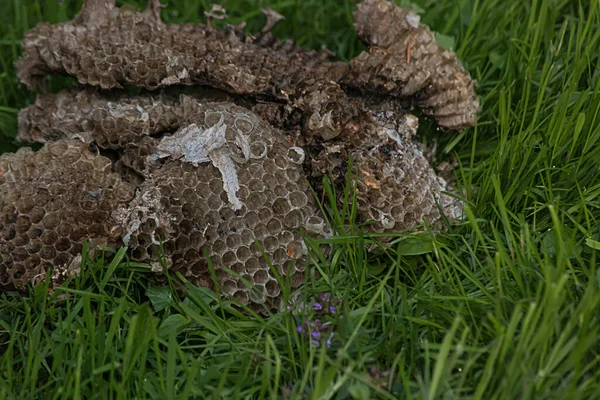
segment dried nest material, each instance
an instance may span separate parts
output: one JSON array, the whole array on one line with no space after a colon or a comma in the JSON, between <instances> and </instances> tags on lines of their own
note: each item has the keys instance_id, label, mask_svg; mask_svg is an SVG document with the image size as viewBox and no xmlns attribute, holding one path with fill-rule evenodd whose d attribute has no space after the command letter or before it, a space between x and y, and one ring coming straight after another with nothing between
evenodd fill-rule
<instances>
[{"instance_id":1,"label":"dried nest material","mask_svg":"<svg viewBox=\"0 0 600 400\"><path fill-rule=\"evenodd\" d=\"M187 95L168 90L152 95L144 95L132 96L122 91L105 92L92 89L78 89L63 90L57 94L43 93L37 96L34 104L20 111L18 119L19 125L18 140L25 143L45 143L64 138L85 135L88 141L94 141L103 149L119 149L138 142L142 138L176 130L186 122L192 120L197 114L198 101L205 102L231 100L226 93L206 88L192 94Z\"/></svg>"},{"instance_id":2,"label":"dried nest material","mask_svg":"<svg viewBox=\"0 0 600 400\"><path fill-rule=\"evenodd\" d=\"M359 5L355 15L355 25L358 37L369 46L369 50L362 53L351 61L350 73L343 78L344 85L384 96L392 96L406 99L419 105L425 113L433 116L440 127L457 130L461 130L474 125L479 108L479 98L474 91L475 82L461 65L453 52L444 49L436 43L434 35L427 26L420 23L420 18L409 10L400 8L385 0L366 0Z\"/></svg>"},{"instance_id":3,"label":"dried nest material","mask_svg":"<svg viewBox=\"0 0 600 400\"><path fill-rule=\"evenodd\" d=\"M79 99L70 92L44 96L47 112L53 115L53 130L46 131L53 137L62 137L51 144L64 143L80 135L71 123L71 114L81 115L79 122L91 121L85 138L103 148L119 147L123 153L119 160L125 168L133 170L142 177L134 197L123 203L113 203L110 214L118 234L113 244L130 245L132 259L158 265L156 250L162 244L169 267L180 272L192 282L204 286L212 286L206 256L210 257L222 292L255 307L260 304L277 305L281 290L269 266L270 261L280 275L289 277L294 288L302 282L307 262L302 234L318 235L323 233L326 227L313 200L302 166L304 159L304 149L291 146L286 137L247 109L228 103L198 103L194 97L182 96L179 101L167 96L155 99L148 96L125 97L111 96L112 102L98 93L79 93ZM33 110L43 110L36 104L23 112L29 122L23 125L22 137L33 137L27 134L44 119L41 115L31 118ZM96 104L95 111L110 109L119 119L108 124L101 123L104 119L93 121L89 102ZM65 174L75 184L86 176L66 170L64 164L46 166L54 174ZM132 103L143 104L156 111L151 125L141 112L126 113L132 109ZM165 126L176 133L158 138L149 137ZM126 134L141 124L147 128L134 134ZM36 129L38 140L47 140L43 130ZM123 142L122 132L131 142ZM106 126L119 126L119 129L106 129ZM174 119L168 125L165 119Z\"/></svg>"},{"instance_id":4,"label":"dried nest material","mask_svg":"<svg viewBox=\"0 0 600 400\"><path fill-rule=\"evenodd\" d=\"M414 143L418 120L405 109L415 102L433 114L445 128L460 128L474 124L472 83L450 53L441 51L430 39L430 32L402 10L383 1L365 0L357 14L357 31L372 47L372 55L361 55L349 64L328 62L324 53L309 52L290 42L277 42L268 31L281 16L267 10L268 24L257 37L243 34L238 27L220 31L208 25L164 25L160 20L160 3L152 0L146 12L115 7L112 0L87 1L75 20L57 25L41 24L25 35L23 57L19 62L19 78L31 87L47 74L70 74L85 86L53 94L44 93L19 114L19 140L46 144L38 154L27 150L0 157L0 204L3 208L0 243L0 287L38 281L45 268L54 268L53 275L64 276L65 264L72 263L84 240L115 246L128 244L132 259L160 266L155 249L162 244L167 267L179 271L197 285L212 286L207 256L213 264L221 291L253 307L278 305L282 293L272 271L291 281L294 288L301 284L308 259L302 235L325 235L327 227L312 197L309 183L320 193L322 178L330 174L339 192L348 180L358 196L358 218L367 232L389 232L410 229L425 222L441 227L445 219L458 218L462 209ZM406 37L421 40L418 50L409 60L400 58L401 43ZM134 96L117 88L126 87L161 90ZM210 19L225 17L224 9L213 9ZM190 94L182 85L206 87ZM464 100L458 85L463 84L471 102ZM48 209L41 217L31 211ZM443 70L437 71L426 63L433 63ZM398 62L392 69L380 68Z\"/></svg>"},{"instance_id":5,"label":"dried nest material","mask_svg":"<svg viewBox=\"0 0 600 400\"><path fill-rule=\"evenodd\" d=\"M209 85L232 93L292 103L310 115L333 114L334 129L339 133L345 123L357 115L360 105L349 100L336 82L348 67L342 63L329 63L317 52L300 51L297 46L288 46L263 38L255 39L231 28L224 31L217 30L208 25L165 25L157 16L158 2L151 2L145 12L124 12L114 6L114 0L86 1L80 14L72 21L54 25L42 23L27 33L23 42L23 55L17 63L19 79L32 89L44 76L51 73L74 75L80 83L107 89L130 87L142 87L150 90L175 85ZM321 103L306 104L301 98L303 94L319 91L328 94L320 97Z\"/></svg>"},{"instance_id":6,"label":"dried nest material","mask_svg":"<svg viewBox=\"0 0 600 400\"><path fill-rule=\"evenodd\" d=\"M435 117L441 126L453 129L462 129L473 125L479 106L478 99L473 91L474 83L453 54L437 45L433 33L406 11L383 0L368 0L358 6L356 25L359 37L371 46L370 52L361 54L349 64L331 63L318 53L305 51L288 42L282 44L264 35L254 38L230 27L222 32L207 25L175 25L162 23L158 14L159 3L152 1L145 12L124 12L114 6L114 0L86 1L83 11L72 21L55 25L41 24L27 33L23 43L23 57L18 61L19 79L32 88L47 73L69 74L76 77L80 83L109 89L133 86L154 89L178 84L191 85L205 84L237 94L287 102L301 109L308 118L330 114L333 127L338 135L350 120L360 118L360 106L342 91L337 82L367 92L411 98L418 94L418 104ZM319 102L303 100L305 93L323 92Z\"/></svg>"},{"instance_id":7,"label":"dried nest material","mask_svg":"<svg viewBox=\"0 0 600 400\"><path fill-rule=\"evenodd\" d=\"M437 176L427 160L412 140L417 130L418 122L415 116L408 114L395 114L391 112L375 112L372 124L360 126L362 134L358 140L326 143L320 151L313 151L310 158L310 170L314 176L321 177L326 174L333 177L335 184L340 194L350 173L350 183L356 195L358 206L358 222L364 224L364 231L375 233L403 231L417 226L426 221L434 226L442 227L444 217L453 220L462 216L462 205L460 201L444 192L450 190L445 181ZM352 160L352 169L348 170L348 159ZM339 198L341 207L344 200Z\"/></svg>"},{"instance_id":8,"label":"dried nest material","mask_svg":"<svg viewBox=\"0 0 600 400\"><path fill-rule=\"evenodd\" d=\"M409 229L426 220L434 224L441 222L441 213L434 202L438 201L449 218L457 215L458 203L442 192L447 189L443 181L438 178L425 158L412 141L417 129L417 120L415 116L390 111L378 112L359 126L354 126L351 130L355 132L351 138L340 138L320 142L318 146L307 146L300 157L314 183L318 184L324 175L333 175L336 186L341 190L346 181L346 174L350 173L357 178L356 185L357 196L360 205L359 222L371 223L365 229L372 232ZM166 94L128 97L111 101L100 93L90 91L78 93L79 102L74 100L71 92L44 96L44 108L36 104L22 111L22 117L30 122L21 126L20 138L32 137L31 128L37 126L35 122L46 121L54 117L49 135L69 138L80 135L77 127L70 123L74 114L87 126L88 140L93 141L103 148L125 149L119 161L124 166L143 176L147 168L146 160L157 147L156 140L141 140L157 133L175 130L204 120L205 114L214 105L198 102L198 96L182 96L175 98ZM189 146L198 145L199 139L188 134L189 127L163 139L163 149L167 149L171 141L178 146L181 140L188 140ZM354 170L347 171L346 163L351 157L354 161ZM47 117L39 115L32 120L31 115L46 109ZM296 144L305 146L304 140L301 136ZM89 102L96 104L94 111L90 111ZM135 108L131 104L142 104L146 107ZM41 135L38 140L45 141L48 137ZM282 107L271 103L272 107Z\"/></svg>"},{"instance_id":9,"label":"dried nest material","mask_svg":"<svg viewBox=\"0 0 600 400\"><path fill-rule=\"evenodd\" d=\"M76 76L80 83L109 89L135 86L152 89L179 84L206 84L236 93L287 100L303 88L302 82L309 80L311 74L318 71L320 76L333 76L332 66L315 52L299 51L297 47L294 52L278 51L230 27L224 31L217 30L207 25L197 24L164 24L158 17L157 2L151 1L146 12L126 12L114 6L114 0L89 0L75 20L54 25L42 23L27 33L23 42L23 56L18 62L18 74L20 81L32 88L47 74L56 73Z\"/></svg>"},{"instance_id":10,"label":"dried nest material","mask_svg":"<svg viewBox=\"0 0 600 400\"><path fill-rule=\"evenodd\" d=\"M0 287L9 285L23 289L26 284L44 281L47 269L67 268L82 250L82 244L87 240L94 245L114 246L120 243L121 232L117 221L110 216L115 207L129 203L134 197L134 188L121 180L120 176L111 172L111 161L80 140L62 140L47 144L38 153L26 148L20 149L17 153L0 155L0 208L1 212L0 229Z\"/></svg>"},{"instance_id":11,"label":"dried nest material","mask_svg":"<svg viewBox=\"0 0 600 400\"><path fill-rule=\"evenodd\" d=\"M133 202L115 212L124 229L124 242L133 248L132 257L140 261L151 261L155 258L152 249L162 239L168 265L198 285L210 287L211 282L205 251L213 264L222 292L246 303L275 305L282 291L269 267L269 259L279 274L290 278L294 288L302 282L307 260L302 235L308 221L317 218L315 205L294 148L290 147L285 137L246 109L228 104L216 104L200 107L195 123L187 125L174 134L155 141L154 150L145 158L144 179Z\"/></svg>"}]
</instances>

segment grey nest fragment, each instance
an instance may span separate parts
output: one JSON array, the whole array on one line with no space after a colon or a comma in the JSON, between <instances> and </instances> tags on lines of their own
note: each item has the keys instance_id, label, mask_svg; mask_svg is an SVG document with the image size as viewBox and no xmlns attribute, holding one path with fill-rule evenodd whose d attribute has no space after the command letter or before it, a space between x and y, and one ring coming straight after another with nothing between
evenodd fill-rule
<instances>
[{"instance_id":1,"label":"grey nest fragment","mask_svg":"<svg viewBox=\"0 0 600 400\"><path fill-rule=\"evenodd\" d=\"M182 274L196 285L213 286L207 262L212 262L221 292L255 308L279 305L282 291L269 264L295 288L302 285L308 261L303 235L324 236L329 234L312 192L327 174L340 192L349 177L359 205L358 218L367 232L385 233L406 230L426 223L436 227L461 217L462 204L446 192L452 189L435 172L414 141L419 121L405 110L417 105L447 130L461 130L475 125L479 102L472 80L454 55L436 44L432 32L411 13L383 0L364 0L355 13L357 34L370 48L348 63L329 61L327 55L275 40L268 31L282 17L271 12L267 26L255 38L232 26L222 30L200 24L169 25L160 21L160 3L151 0L143 13L115 7L113 0L85 1L81 13L71 21L54 25L42 23L27 33L23 42L23 57L18 61L19 79L33 89L48 73L75 76L81 86L57 93L43 93L19 115L19 141L45 144L38 153L27 149L0 156L0 289L40 283L49 267L57 277L72 269L85 240L94 247L128 245L131 259L159 266L156 249L162 245L167 267ZM124 88L144 88L142 94L130 95ZM224 18L223 9L209 14Z\"/></svg>"}]
</instances>

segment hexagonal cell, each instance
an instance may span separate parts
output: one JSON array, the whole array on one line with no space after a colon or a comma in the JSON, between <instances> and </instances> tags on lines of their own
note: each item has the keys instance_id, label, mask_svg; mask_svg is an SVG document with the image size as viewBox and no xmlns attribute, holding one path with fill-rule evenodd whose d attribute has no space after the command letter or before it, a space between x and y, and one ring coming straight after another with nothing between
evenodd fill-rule
<instances>
[{"instance_id":1,"label":"hexagonal cell","mask_svg":"<svg viewBox=\"0 0 600 400\"><path fill-rule=\"evenodd\" d=\"M292 287L297 287L302 284L302 283L304 280L304 273L300 271L295 271L297 272L293 273L291 281Z\"/></svg>"},{"instance_id":2,"label":"hexagonal cell","mask_svg":"<svg viewBox=\"0 0 600 400\"><path fill-rule=\"evenodd\" d=\"M237 290L237 285L235 281L229 279L224 282L221 286L221 291L226 294L231 295L233 295L238 289Z\"/></svg>"},{"instance_id":3,"label":"hexagonal cell","mask_svg":"<svg viewBox=\"0 0 600 400\"><path fill-rule=\"evenodd\" d=\"M284 230L280 232L277 237L281 244L288 244L294 240L294 234L289 231L285 230Z\"/></svg>"},{"instance_id":4,"label":"hexagonal cell","mask_svg":"<svg viewBox=\"0 0 600 400\"><path fill-rule=\"evenodd\" d=\"M198 260L202 258L202 257L199 252L199 251L194 248L190 248L185 252L184 257L184 259L189 263L196 262L194 265L198 264L197 263L196 260ZM205 264L202 265L206 265L205 262L201 261Z\"/></svg>"},{"instance_id":5,"label":"hexagonal cell","mask_svg":"<svg viewBox=\"0 0 600 400\"><path fill-rule=\"evenodd\" d=\"M287 253L288 257L295 259L299 259L300 258L306 254L306 250L305 249L300 243L296 242L292 242L287 245Z\"/></svg>"},{"instance_id":6,"label":"hexagonal cell","mask_svg":"<svg viewBox=\"0 0 600 400\"><path fill-rule=\"evenodd\" d=\"M289 192L284 185L278 185L273 188L273 191L275 195L275 196L283 198L288 196L289 194Z\"/></svg>"},{"instance_id":7,"label":"hexagonal cell","mask_svg":"<svg viewBox=\"0 0 600 400\"><path fill-rule=\"evenodd\" d=\"M235 218L236 217L236 213L229 207L222 207L219 211L220 218L224 221L229 221Z\"/></svg>"},{"instance_id":8,"label":"hexagonal cell","mask_svg":"<svg viewBox=\"0 0 600 400\"><path fill-rule=\"evenodd\" d=\"M243 182L242 182L236 192L238 199L242 199L247 198L250 194L251 193L249 189L245 186L244 186ZM242 205L243 207L243 202Z\"/></svg>"},{"instance_id":9,"label":"hexagonal cell","mask_svg":"<svg viewBox=\"0 0 600 400\"><path fill-rule=\"evenodd\" d=\"M56 257L57 253L55 248L51 246L43 246L39 253L39 256L43 259L48 261L52 260Z\"/></svg>"},{"instance_id":10,"label":"hexagonal cell","mask_svg":"<svg viewBox=\"0 0 600 400\"><path fill-rule=\"evenodd\" d=\"M242 290L239 290L233 294L234 298L241 304L244 305L248 305L249 303L249 297L248 293Z\"/></svg>"},{"instance_id":11,"label":"hexagonal cell","mask_svg":"<svg viewBox=\"0 0 600 400\"><path fill-rule=\"evenodd\" d=\"M20 215L22 216L17 217L16 223L16 232L21 234L25 233L29 230L31 226L31 222L30 217L25 215Z\"/></svg>"},{"instance_id":12,"label":"hexagonal cell","mask_svg":"<svg viewBox=\"0 0 600 400\"><path fill-rule=\"evenodd\" d=\"M254 159L260 159L264 158L267 154L268 153L268 149L266 143L263 141L255 141L251 144L250 148L251 154L250 152L250 157Z\"/></svg>"},{"instance_id":13,"label":"hexagonal cell","mask_svg":"<svg viewBox=\"0 0 600 400\"><path fill-rule=\"evenodd\" d=\"M56 249L60 252L64 252L68 251L71 247L72 246L71 242L67 237L63 237L58 240L55 244Z\"/></svg>"},{"instance_id":14,"label":"hexagonal cell","mask_svg":"<svg viewBox=\"0 0 600 400\"><path fill-rule=\"evenodd\" d=\"M257 164L252 164L248 166L247 171L251 178L250 179L246 179L243 181L248 181L252 178L258 179L262 179L266 172L263 165L256 163Z\"/></svg>"},{"instance_id":15,"label":"hexagonal cell","mask_svg":"<svg viewBox=\"0 0 600 400\"><path fill-rule=\"evenodd\" d=\"M231 266L232 271L233 271L238 274L242 275L246 273L246 268L242 262L238 262ZM239 288L239 285L238 286Z\"/></svg>"},{"instance_id":16,"label":"hexagonal cell","mask_svg":"<svg viewBox=\"0 0 600 400\"><path fill-rule=\"evenodd\" d=\"M285 248L281 247L279 247L274 251L272 256L271 259L274 264L280 265L288 259L288 256Z\"/></svg>"},{"instance_id":17,"label":"hexagonal cell","mask_svg":"<svg viewBox=\"0 0 600 400\"><path fill-rule=\"evenodd\" d=\"M277 297L281 294L281 289L279 285L276 280L269 280L265 285L266 291L269 297Z\"/></svg>"},{"instance_id":18,"label":"hexagonal cell","mask_svg":"<svg viewBox=\"0 0 600 400\"><path fill-rule=\"evenodd\" d=\"M274 160L276 167L282 170L287 169L289 164L288 163L288 158L282 155L277 155L279 156L275 156Z\"/></svg>"},{"instance_id":19,"label":"hexagonal cell","mask_svg":"<svg viewBox=\"0 0 600 400\"><path fill-rule=\"evenodd\" d=\"M285 198L277 198L273 203L273 212L277 215L284 215L288 213L290 211L291 207L288 200Z\"/></svg>"},{"instance_id":20,"label":"hexagonal cell","mask_svg":"<svg viewBox=\"0 0 600 400\"><path fill-rule=\"evenodd\" d=\"M228 266L233 265L237 260L237 258L234 252L232 251L228 251L222 255L222 264Z\"/></svg>"},{"instance_id":21,"label":"hexagonal cell","mask_svg":"<svg viewBox=\"0 0 600 400\"><path fill-rule=\"evenodd\" d=\"M249 296L253 303L258 304L256 305L264 304L266 300L266 291L264 285L260 284L256 284L249 292Z\"/></svg>"},{"instance_id":22,"label":"hexagonal cell","mask_svg":"<svg viewBox=\"0 0 600 400\"><path fill-rule=\"evenodd\" d=\"M182 180L184 184L187 188L194 189L195 189L198 184L198 180L195 174L194 173L185 171L183 175Z\"/></svg>"},{"instance_id":23,"label":"hexagonal cell","mask_svg":"<svg viewBox=\"0 0 600 400\"><path fill-rule=\"evenodd\" d=\"M264 239L263 244L264 248L268 253L272 253L273 252L280 247L280 245L278 239L274 236L268 236Z\"/></svg>"},{"instance_id":24,"label":"hexagonal cell","mask_svg":"<svg viewBox=\"0 0 600 400\"><path fill-rule=\"evenodd\" d=\"M43 244L50 246L54 245L58 239L58 234L54 231L47 231L42 235L41 239Z\"/></svg>"},{"instance_id":25,"label":"hexagonal cell","mask_svg":"<svg viewBox=\"0 0 600 400\"><path fill-rule=\"evenodd\" d=\"M217 239L213 244L213 251L214 251L219 254L224 252L227 250L228 246L224 240L220 239Z\"/></svg>"},{"instance_id":26,"label":"hexagonal cell","mask_svg":"<svg viewBox=\"0 0 600 400\"><path fill-rule=\"evenodd\" d=\"M248 188L252 193L256 192L260 192L264 191L265 187L265 185L263 181L259 179L252 179L248 181Z\"/></svg>"},{"instance_id":27,"label":"hexagonal cell","mask_svg":"<svg viewBox=\"0 0 600 400\"><path fill-rule=\"evenodd\" d=\"M135 247L131 252L131 257L135 260L142 260L148 257L149 255L146 249L142 247Z\"/></svg>"},{"instance_id":28,"label":"hexagonal cell","mask_svg":"<svg viewBox=\"0 0 600 400\"><path fill-rule=\"evenodd\" d=\"M261 220L260 220L257 212L251 211L245 215L243 219L245 224L248 228L253 229L256 225L260 223ZM249 229L248 232L250 232Z\"/></svg>"},{"instance_id":29,"label":"hexagonal cell","mask_svg":"<svg viewBox=\"0 0 600 400\"><path fill-rule=\"evenodd\" d=\"M16 204L16 208L18 209L21 214L29 214L32 210L35 207L36 203L33 197L29 196L23 196Z\"/></svg>"},{"instance_id":30,"label":"hexagonal cell","mask_svg":"<svg viewBox=\"0 0 600 400\"><path fill-rule=\"evenodd\" d=\"M64 252L60 252L62 253L58 253L54 259L53 264L54 268L56 266L65 266L69 264L73 259L74 258L71 254Z\"/></svg>"},{"instance_id":31,"label":"hexagonal cell","mask_svg":"<svg viewBox=\"0 0 600 400\"><path fill-rule=\"evenodd\" d=\"M286 155L288 160L293 163L296 164L303 164L305 159L305 150L300 147L294 146L289 148Z\"/></svg>"},{"instance_id":32,"label":"hexagonal cell","mask_svg":"<svg viewBox=\"0 0 600 400\"><path fill-rule=\"evenodd\" d=\"M322 217L314 216L310 216L307 220L305 224L305 227L308 232L312 234L319 235L323 233L325 228L325 222Z\"/></svg>"},{"instance_id":33,"label":"hexagonal cell","mask_svg":"<svg viewBox=\"0 0 600 400\"><path fill-rule=\"evenodd\" d=\"M281 232L282 228L282 225L278 218L271 218L267 223L267 229L270 235L276 235Z\"/></svg>"},{"instance_id":34,"label":"hexagonal cell","mask_svg":"<svg viewBox=\"0 0 600 400\"><path fill-rule=\"evenodd\" d=\"M182 251L186 250L189 247L190 243L189 238L183 235L176 239L175 244L176 249Z\"/></svg>"},{"instance_id":35,"label":"hexagonal cell","mask_svg":"<svg viewBox=\"0 0 600 400\"><path fill-rule=\"evenodd\" d=\"M255 128L256 123L249 115L237 114L234 123L234 127L241 133L247 135L251 134Z\"/></svg>"},{"instance_id":36,"label":"hexagonal cell","mask_svg":"<svg viewBox=\"0 0 600 400\"><path fill-rule=\"evenodd\" d=\"M41 240L37 239L38 240L33 240L26 244L25 247L26 251L30 254L35 254L39 252L43 246L43 244ZM69 245L70 247L70 242Z\"/></svg>"},{"instance_id":37,"label":"hexagonal cell","mask_svg":"<svg viewBox=\"0 0 600 400\"><path fill-rule=\"evenodd\" d=\"M232 279L233 278L229 271L227 269L223 268L218 268L220 269L215 269L215 274L218 282L223 282L226 280Z\"/></svg>"},{"instance_id":38,"label":"hexagonal cell","mask_svg":"<svg viewBox=\"0 0 600 400\"><path fill-rule=\"evenodd\" d=\"M231 234L227 236L226 241L228 248L233 250L234 249L238 248L242 243L241 236L238 234Z\"/></svg>"},{"instance_id":39,"label":"hexagonal cell","mask_svg":"<svg viewBox=\"0 0 600 400\"><path fill-rule=\"evenodd\" d=\"M41 222L45 215L45 211L42 207L38 206L36 206L31 210L30 217L31 222L35 224Z\"/></svg>"},{"instance_id":40,"label":"hexagonal cell","mask_svg":"<svg viewBox=\"0 0 600 400\"><path fill-rule=\"evenodd\" d=\"M39 255L35 254L33 254L26 260L24 265L25 269L32 271L36 271L36 273L40 266L42 262L42 261Z\"/></svg>"},{"instance_id":41,"label":"hexagonal cell","mask_svg":"<svg viewBox=\"0 0 600 400\"><path fill-rule=\"evenodd\" d=\"M247 246L250 246L255 240L252 230L248 229L242 229L240 235L242 243L243 244Z\"/></svg>"},{"instance_id":42,"label":"hexagonal cell","mask_svg":"<svg viewBox=\"0 0 600 400\"><path fill-rule=\"evenodd\" d=\"M273 217L273 212L271 208L265 207L266 208L261 208L258 213L258 216L260 220L264 223L268 223Z\"/></svg>"},{"instance_id":43,"label":"hexagonal cell","mask_svg":"<svg viewBox=\"0 0 600 400\"><path fill-rule=\"evenodd\" d=\"M9 270L11 272L9 272L13 279L15 279L19 280L25 275L27 271L25 268L25 266L19 263L12 266Z\"/></svg>"},{"instance_id":44,"label":"hexagonal cell","mask_svg":"<svg viewBox=\"0 0 600 400\"><path fill-rule=\"evenodd\" d=\"M304 216L302 212L298 209L294 209L287 213L283 218L283 225L290 229L295 229L299 227L304 221Z\"/></svg>"},{"instance_id":45,"label":"hexagonal cell","mask_svg":"<svg viewBox=\"0 0 600 400\"><path fill-rule=\"evenodd\" d=\"M19 247L24 246L29 242L29 238L27 235L21 234L17 234L14 239L13 242L14 246L15 246Z\"/></svg>"},{"instance_id":46,"label":"hexagonal cell","mask_svg":"<svg viewBox=\"0 0 600 400\"><path fill-rule=\"evenodd\" d=\"M260 209L264 205L267 200L267 198L265 194L261 192L253 192L248 195L248 196L245 202L244 202L248 210L250 210L255 211Z\"/></svg>"},{"instance_id":47,"label":"hexagonal cell","mask_svg":"<svg viewBox=\"0 0 600 400\"><path fill-rule=\"evenodd\" d=\"M214 178L212 179L211 179L208 185L208 189L214 194L219 195L223 190L223 182L221 178Z\"/></svg>"},{"instance_id":48,"label":"hexagonal cell","mask_svg":"<svg viewBox=\"0 0 600 400\"><path fill-rule=\"evenodd\" d=\"M254 273L253 278L253 282L255 285L260 284L265 284L269 279L269 275L267 271L265 270L259 270Z\"/></svg>"},{"instance_id":49,"label":"hexagonal cell","mask_svg":"<svg viewBox=\"0 0 600 400\"><path fill-rule=\"evenodd\" d=\"M204 245L205 241L205 236L203 232L199 231L192 231L189 235L190 241L190 245L194 248L199 249ZM157 234L158 236L159 232L157 229ZM165 235L161 235L162 237L166 237ZM215 240L217 239L216 237Z\"/></svg>"},{"instance_id":50,"label":"hexagonal cell","mask_svg":"<svg viewBox=\"0 0 600 400\"><path fill-rule=\"evenodd\" d=\"M214 210L219 210L222 206L224 202L223 201L220 196L216 195L211 195L208 199L206 203L209 209Z\"/></svg>"},{"instance_id":51,"label":"hexagonal cell","mask_svg":"<svg viewBox=\"0 0 600 400\"><path fill-rule=\"evenodd\" d=\"M285 173L286 177L289 182L298 182L301 178L301 172L298 170L294 168L290 168L285 171ZM293 185L294 187L297 185Z\"/></svg>"},{"instance_id":52,"label":"hexagonal cell","mask_svg":"<svg viewBox=\"0 0 600 400\"><path fill-rule=\"evenodd\" d=\"M72 225L67 222L62 222L58 227L56 231L57 234L62 237L68 237L72 231L73 230Z\"/></svg>"},{"instance_id":53,"label":"hexagonal cell","mask_svg":"<svg viewBox=\"0 0 600 400\"><path fill-rule=\"evenodd\" d=\"M258 224L254 229L254 235L257 240L260 240L264 238L268 235L268 230L265 224Z\"/></svg>"},{"instance_id":54,"label":"hexagonal cell","mask_svg":"<svg viewBox=\"0 0 600 400\"><path fill-rule=\"evenodd\" d=\"M278 168L275 163L276 162L272 159L265 159L263 163L262 168L267 176L273 176L277 170Z\"/></svg>"},{"instance_id":55,"label":"hexagonal cell","mask_svg":"<svg viewBox=\"0 0 600 400\"><path fill-rule=\"evenodd\" d=\"M261 268L260 264L259 259L255 257L250 257L252 258L247 259L245 263L246 269L247 272L252 274L260 268Z\"/></svg>"},{"instance_id":56,"label":"hexagonal cell","mask_svg":"<svg viewBox=\"0 0 600 400\"><path fill-rule=\"evenodd\" d=\"M291 206L297 208L301 208L306 206L308 202L308 196L303 192L299 191L295 191L289 194L289 199Z\"/></svg>"}]
</instances>

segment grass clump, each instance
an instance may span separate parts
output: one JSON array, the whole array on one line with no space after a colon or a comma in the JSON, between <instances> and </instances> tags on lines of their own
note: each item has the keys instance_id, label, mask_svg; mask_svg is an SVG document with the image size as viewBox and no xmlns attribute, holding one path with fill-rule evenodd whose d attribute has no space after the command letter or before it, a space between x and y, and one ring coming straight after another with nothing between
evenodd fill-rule
<instances>
[{"instance_id":1,"label":"grass clump","mask_svg":"<svg viewBox=\"0 0 600 400\"><path fill-rule=\"evenodd\" d=\"M477 127L460 135L437 135L443 154L454 154L461 164L457 174L469 202L466 219L443 234L398 234L394 244L381 254L367 253L364 245L376 243L376 237L366 237L352 222L352 210L333 210L331 219L338 234L327 241L333 254L325 258L318 248L322 242L311 242L313 268L321 273L321 279L311 280L289 310L266 317L243 314L207 289L189 287L183 294L147 278L146 266L129 263L122 248L110 263L86 259L82 275L49 294L46 287L40 285L27 296L0 293L0 398L15 399L38 398L302 398L407 399L600 398L600 271L600 64L600 6L598 2L491 0L432 1L420 0L411 3L443 40L454 45L465 66L478 81L484 107ZM264 21L259 7L271 7L287 17L287 23L275 27L278 38L293 38L306 47L318 47L323 43L345 60L363 49L353 36L351 13L355 2L327 0L230 0L225 3L233 24L248 19L250 30L258 30ZM39 21L57 22L71 18L81 5L78 1L35 0L28 4L7 0L0 18L0 150L14 150L17 112L35 97L17 84L13 66L23 33ZM172 0L163 15L171 22L198 22L209 1ZM434 126L424 123L421 130L428 139L436 134ZM69 83L51 78L49 88L58 89ZM141 1L127 3L142 7Z\"/></svg>"}]
</instances>

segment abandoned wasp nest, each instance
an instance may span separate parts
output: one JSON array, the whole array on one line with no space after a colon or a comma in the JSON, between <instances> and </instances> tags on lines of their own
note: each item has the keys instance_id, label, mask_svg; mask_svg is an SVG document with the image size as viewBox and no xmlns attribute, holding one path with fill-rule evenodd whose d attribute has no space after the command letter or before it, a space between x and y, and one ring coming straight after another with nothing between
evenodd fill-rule
<instances>
[{"instance_id":1,"label":"abandoned wasp nest","mask_svg":"<svg viewBox=\"0 0 600 400\"><path fill-rule=\"evenodd\" d=\"M294 289L302 283L308 260L303 235L322 237L330 234L312 191L320 194L323 176L330 176L339 194L348 181L358 198L358 220L367 232L398 232L426 223L438 227L461 216L462 206L414 143L419 120L407 111L417 105L447 130L461 130L474 125L479 103L472 80L453 54L441 48L415 15L384 0L364 0L355 13L357 34L370 48L348 63L329 61L325 53L304 50L291 42L278 42L268 31L280 16L267 10L268 24L257 36L247 35L237 26L219 30L209 25L172 25L161 22L159 1L151 0L145 12L116 8L113 0L85 0L83 10L71 21L54 25L42 23L26 34L18 67L18 78L32 89L48 74L72 75L82 86L56 93L43 93L19 115L19 141L45 143L38 153L25 149L0 156L0 204L2 211L0 246L0 287L20 287L43 280L47 269L59 273L73 266L85 240L96 246L128 246L130 259L178 271L198 286L214 285L208 263L212 263L221 292L255 308L278 305L282 295L277 276L289 279ZM135 96L124 88L141 88ZM224 17L223 10L206 15ZM157 256L159 246L165 259Z\"/></svg>"}]
</instances>

